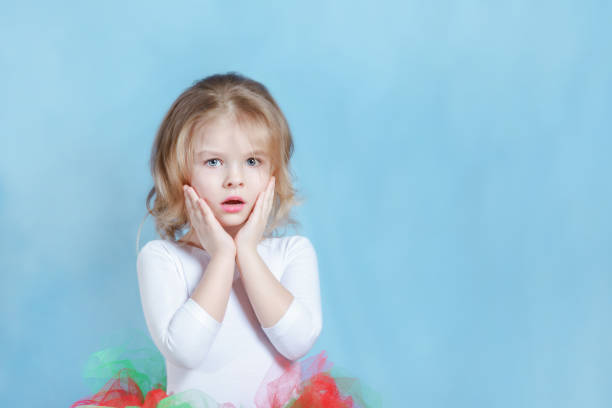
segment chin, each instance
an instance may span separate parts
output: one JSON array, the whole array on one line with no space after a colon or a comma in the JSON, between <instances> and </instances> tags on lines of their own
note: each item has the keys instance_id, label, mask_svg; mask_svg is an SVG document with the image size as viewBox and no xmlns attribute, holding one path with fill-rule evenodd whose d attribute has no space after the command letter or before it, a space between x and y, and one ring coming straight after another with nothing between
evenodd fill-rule
<instances>
[{"instance_id":1,"label":"chin","mask_svg":"<svg viewBox=\"0 0 612 408\"><path fill-rule=\"evenodd\" d=\"M243 216L235 214L224 214L222 219L224 221L220 223L224 226L238 226L244 224L246 220Z\"/></svg>"}]
</instances>

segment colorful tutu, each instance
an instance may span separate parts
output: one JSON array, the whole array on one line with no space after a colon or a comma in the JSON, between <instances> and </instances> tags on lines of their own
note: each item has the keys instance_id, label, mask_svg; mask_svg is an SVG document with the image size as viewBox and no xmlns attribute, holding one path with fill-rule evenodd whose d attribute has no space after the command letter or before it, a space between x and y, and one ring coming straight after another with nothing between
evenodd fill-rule
<instances>
[{"instance_id":1,"label":"colorful tutu","mask_svg":"<svg viewBox=\"0 0 612 408\"><path fill-rule=\"evenodd\" d=\"M166 387L165 363L163 357L155 347L151 345L137 347L134 343L139 341L142 345L145 337L141 334L131 334L127 345L103 349L92 354L85 366L84 377L96 394L71 404L71 408L97 408L104 407L127 408L133 407L148 408L239 408L231 403L216 402L211 396L200 390L189 390L168 396L165 391ZM355 378L341 373L327 358L326 352L322 351L318 354L296 362L280 376L261 387L257 392L253 406L257 408L379 408L382 404L378 394Z\"/></svg>"}]
</instances>

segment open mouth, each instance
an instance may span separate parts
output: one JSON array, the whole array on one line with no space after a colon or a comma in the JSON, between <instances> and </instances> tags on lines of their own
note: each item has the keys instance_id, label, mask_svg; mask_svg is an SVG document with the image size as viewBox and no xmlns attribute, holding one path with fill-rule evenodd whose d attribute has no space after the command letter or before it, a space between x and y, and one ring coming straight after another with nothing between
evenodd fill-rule
<instances>
[{"instance_id":1,"label":"open mouth","mask_svg":"<svg viewBox=\"0 0 612 408\"><path fill-rule=\"evenodd\" d=\"M245 204L241 197L234 196L232 197L228 197L225 201L221 203L221 206L226 212L233 213L241 211Z\"/></svg>"},{"instance_id":2,"label":"open mouth","mask_svg":"<svg viewBox=\"0 0 612 408\"><path fill-rule=\"evenodd\" d=\"M243 204L245 203L241 196L229 196L221 203L224 204Z\"/></svg>"}]
</instances>

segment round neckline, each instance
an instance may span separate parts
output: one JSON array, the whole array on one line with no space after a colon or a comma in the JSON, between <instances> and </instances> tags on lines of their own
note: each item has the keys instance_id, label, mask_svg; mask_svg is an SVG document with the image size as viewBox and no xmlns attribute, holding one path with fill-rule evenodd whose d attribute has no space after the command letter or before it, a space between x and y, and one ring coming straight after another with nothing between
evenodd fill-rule
<instances>
[{"instance_id":1,"label":"round neckline","mask_svg":"<svg viewBox=\"0 0 612 408\"><path fill-rule=\"evenodd\" d=\"M207 254L207 255L211 255L205 249L194 244L190 242L177 240L179 241L170 241L172 242L179 246L184 246L197 249ZM262 245L268 241L271 237L270 237L262 239L259 243L258 246Z\"/></svg>"}]
</instances>

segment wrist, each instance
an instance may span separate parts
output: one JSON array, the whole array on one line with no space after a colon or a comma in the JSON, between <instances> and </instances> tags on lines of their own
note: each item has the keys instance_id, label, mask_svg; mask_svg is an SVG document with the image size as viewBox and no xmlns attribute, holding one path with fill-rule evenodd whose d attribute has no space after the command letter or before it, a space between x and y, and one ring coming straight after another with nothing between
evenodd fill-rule
<instances>
[{"instance_id":1,"label":"wrist","mask_svg":"<svg viewBox=\"0 0 612 408\"><path fill-rule=\"evenodd\" d=\"M254 245L244 244L242 245L236 245L236 256L240 258L242 258L252 256L257 254L256 246Z\"/></svg>"},{"instance_id":2,"label":"wrist","mask_svg":"<svg viewBox=\"0 0 612 408\"><path fill-rule=\"evenodd\" d=\"M214 253L215 254L211 254L211 261L213 260L221 262L235 262L236 256L236 251L224 250L223 251L219 251Z\"/></svg>"}]
</instances>

